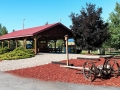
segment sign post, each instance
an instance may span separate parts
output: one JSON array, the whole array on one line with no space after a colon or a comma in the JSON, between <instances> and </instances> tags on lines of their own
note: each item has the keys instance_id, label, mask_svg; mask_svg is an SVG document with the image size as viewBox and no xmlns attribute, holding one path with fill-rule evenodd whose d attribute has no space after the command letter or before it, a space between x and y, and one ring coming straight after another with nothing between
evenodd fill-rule
<instances>
[{"instance_id":1,"label":"sign post","mask_svg":"<svg viewBox=\"0 0 120 90\"><path fill-rule=\"evenodd\" d=\"M66 54L67 66L69 66L69 62L68 49L68 35L65 35L66 47Z\"/></svg>"}]
</instances>

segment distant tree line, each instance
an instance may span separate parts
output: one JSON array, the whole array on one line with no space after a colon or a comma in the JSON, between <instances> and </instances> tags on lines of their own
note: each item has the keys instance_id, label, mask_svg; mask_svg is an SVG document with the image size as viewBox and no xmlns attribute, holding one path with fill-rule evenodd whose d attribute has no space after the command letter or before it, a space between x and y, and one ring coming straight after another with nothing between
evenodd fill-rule
<instances>
[{"instance_id":1,"label":"distant tree line","mask_svg":"<svg viewBox=\"0 0 120 90\"><path fill-rule=\"evenodd\" d=\"M111 34L110 39L106 42L106 46L108 46L116 49L120 49L120 3L116 2L116 5L114 11L111 12L109 18L108 19L109 27L109 31Z\"/></svg>"}]
</instances>

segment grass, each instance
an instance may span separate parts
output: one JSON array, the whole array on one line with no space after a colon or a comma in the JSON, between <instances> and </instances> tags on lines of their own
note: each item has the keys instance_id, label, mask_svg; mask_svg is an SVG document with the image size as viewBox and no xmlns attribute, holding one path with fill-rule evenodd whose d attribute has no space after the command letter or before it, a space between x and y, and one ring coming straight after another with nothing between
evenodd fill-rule
<instances>
[{"instance_id":1,"label":"grass","mask_svg":"<svg viewBox=\"0 0 120 90\"><path fill-rule=\"evenodd\" d=\"M87 54L89 52L86 50L82 50L81 54ZM92 51L91 54L98 54L98 51Z\"/></svg>"},{"instance_id":2,"label":"grass","mask_svg":"<svg viewBox=\"0 0 120 90\"><path fill-rule=\"evenodd\" d=\"M111 53L107 51L105 51L105 54L108 55L118 55L119 56L120 55L120 51L111 52ZM91 51L91 54L98 55L98 51L97 50L95 51ZM87 54L89 52L86 50L82 50L81 54Z\"/></svg>"}]
</instances>

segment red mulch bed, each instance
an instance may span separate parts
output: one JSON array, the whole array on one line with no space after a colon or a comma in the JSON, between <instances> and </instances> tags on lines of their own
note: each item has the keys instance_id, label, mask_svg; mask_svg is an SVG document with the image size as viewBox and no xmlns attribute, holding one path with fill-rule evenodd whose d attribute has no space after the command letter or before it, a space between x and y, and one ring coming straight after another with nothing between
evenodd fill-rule
<instances>
[{"instance_id":1,"label":"red mulch bed","mask_svg":"<svg viewBox=\"0 0 120 90\"><path fill-rule=\"evenodd\" d=\"M10 73L21 77L34 78L46 81L56 81L65 82L72 83L83 84L96 85L109 86L113 86L120 87L120 76L117 78L111 77L110 79L106 79L102 80L98 78L96 79L94 80L96 81L90 82L86 80L85 79L83 75L84 74L75 74L79 71L77 70L71 69L60 67L60 65L58 64L54 64L50 63L50 64L43 65L29 68L22 69L10 71L7 71L7 73ZM70 63L74 64L76 66L82 66L83 64L86 60L81 60L73 59L75 60L70 60ZM93 61L96 62L96 65L101 64L103 63L103 59L100 60L102 61ZM66 62L64 61L66 60L62 61L62 62ZM120 65L120 60L119 63Z\"/></svg>"}]
</instances>

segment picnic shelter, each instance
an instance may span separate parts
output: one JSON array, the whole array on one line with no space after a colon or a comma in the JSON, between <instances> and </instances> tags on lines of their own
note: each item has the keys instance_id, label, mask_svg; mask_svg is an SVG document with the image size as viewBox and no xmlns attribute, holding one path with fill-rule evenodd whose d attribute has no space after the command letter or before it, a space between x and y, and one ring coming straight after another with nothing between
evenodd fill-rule
<instances>
[{"instance_id":1,"label":"picnic shelter","mask_svg":"<svg viewBox=\"0 0 120 90\"><path fill-rule=\"evenodd\" d=\"M15 41L16 49L18 46L18 40L23 42L23 47L26 48L27 44L28 41L32 43L33 43L33 48L32 48L34 51L36 55L39 52L50 52L55 51L53 52L61 51L60 49L56 47L56 41L60 39L64 40L65 42L64 38L66 38L63 36L68 35L68 38L73 38L73 36L71 30L61 23L57 22L59 23L50 24L36 27L24 29L22 30L17 30L13 32L6 34L2 36L0 36L0 41L2 45L2 48L4 48L4 42L7 41L8 43L8 48L13 47L9 45L11 44L10 43L13 41ZM53 48L49 48L47 47L48 43L51 40L53 40L55 44L55 47Z\"/></svg>"}]
</instances>

